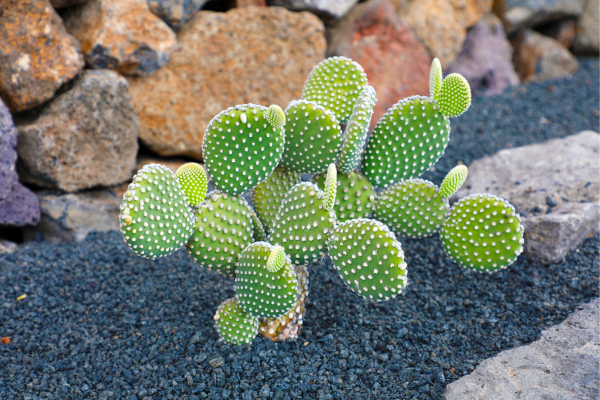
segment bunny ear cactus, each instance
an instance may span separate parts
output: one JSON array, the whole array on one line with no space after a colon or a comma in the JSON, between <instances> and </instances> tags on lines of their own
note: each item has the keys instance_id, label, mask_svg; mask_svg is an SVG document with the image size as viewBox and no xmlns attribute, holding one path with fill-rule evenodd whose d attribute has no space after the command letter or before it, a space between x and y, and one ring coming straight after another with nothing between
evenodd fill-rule
<instances>
[{"instance_id":1,"label":"bunny ear cactus","mask_svg":"<svg viewBox=\"0 0 600 400\"><path fill-rule=\"evenodd\" d=\"M361 91L367 84L367 77L362 67L357 63L345 57L332 57L324 60L315 66L309 75L305 83L302 95L302 99L315 102L332 111L340 123L346 122L350 117L354 106Z\"/></svg>"},{"instance_id":2,"label":"bunny ear cactus","mask_svg":"<svg viewBox=\"0 0 600 400\"><path fill-rule=\"evenodd\" d=\"M204 135L203 148L203 153L207 169L216 188L226 193L234 195L240 195L266 179L278 165L284 149L285 139L285 132L281 123L281 109L277 106L266 107L252 104L246 104L233 107L223 111L214 117L209 124Z\"/></svg>"},{"instance_id":3,"label":"bunny ear cactus","mask_svg":"<svg viewBox=\"0 0 600 400\"><path fill-rule=\"evenodd\" d=\"M430 74L430 80L429 84L430 92L430 98L435 99L438 92L442 84L443 78L442 73L442 69L441 64L438 58L434 58L431 65Z\"/></svg>"},{"instance_id":4,"label":"bunny ear cactus","mask_svg":"<svg viewBox=\"0 0 600 400\"><path fill-rule=\"evenodd\" d=\"M186 163L178 168L175 175L187 197L188 201L191 206L196 206L202 203L206 195L208 183L207 177L203 167L196 163Z\"/></svg>"},{"instance_id":5,"label":"bunny ear cactus","mask_svg":"<svg viewBox=\"0 0 600 400\"><path fill-rule=\"evenodd\" d=\"M445 198L451 197L463 184L466 180L468 173L467 167L463 165L459 165L451 170L444 179L440 187L440 195Z\"/></svg>"},{"instance_id":6,"label":"bunny ear cactus","mask_svg":"<svg viewBox=\"0 0 600 400\"><path fill-rule=\"evenodd\" d=\"M493 272L506 267L514 262L523 249L523 228L519 216L515 211L514 207L505 200L492 195L484 194L475 194L462 199L453 205L448 214L440 233L443 245L448 255L455 261L463 267L482 272Z\"/></svg>"},{"instance_id":7,"label":"bunny ear cactus","mask_svg":"<svg viewBox=\"0 0 600 400\"><path fill-rule=\"evenodd\" d=\"M400 244L388 227L377 221L366 219L354 219L341 224L334 229L328 240L329 253L333 264L348 287L358 294L367 299L378 302L389 300L401 293L406 284L407 274L403 251Z\"/></svg>"},{"instance_id":8,"label":"bunny ear cactus","mask_svg":"<svg viewBox=\"0 0 600 400\"><path fill-rule=\"evenodd\" d=\"M454 73L447 76L443 81L439 89L436 93L435 100L438 102L441 112L448 117L457 117L466 111L470 105L471 101L471 92L470 87L466 79L461 74Z\"/></svg>"},{"instance_id":9,"label":"bunny ear cactus","mask_svg":"<svg viewBox=\"0 0 600 400\"><path fill-rule=\"evenodd\" d=\"M188 207L188 201L182 188L172 171L163 165L155 164L148 164L137 172L123 197L123 201L120 207L120 227L124 240L132 251L142 257L152 259L169 255L184 245L193 232L194 218Z\"/></svg>"},{"instance_id":10,"label":"bunny ear cactus","mask_svg":"<svg viewBox=\"0 0 600 400\"><path fill-rule=\"evenodd\" d=\"M252 194L252 198L256 213L262 222L268 232L274 224L275 218L280 206L289 190L295 185L301 182L301 173L286 170L278 166L269 178L254 188Z\"/></svg>"},{"instance_id":11,"label":"bunny ear cactus","mask_svg":"<svg viewBox=\"0 0 600 400\"><path fill-rule=\"evenodd\" d=\"M239 305L237 297L224 301L219 307L214 317L215 322L215 326L219 334L220 340L226 343L236 345L243 345L251 343L258 334L259 322L258 318L251 315L244 311Z\"/></svg>"}]
</instances>

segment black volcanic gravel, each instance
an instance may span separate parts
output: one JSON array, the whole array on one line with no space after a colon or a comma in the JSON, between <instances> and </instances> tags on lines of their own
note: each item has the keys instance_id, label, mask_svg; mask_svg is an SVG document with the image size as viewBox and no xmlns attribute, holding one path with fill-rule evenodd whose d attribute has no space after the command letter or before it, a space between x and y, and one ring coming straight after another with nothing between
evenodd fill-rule
<instances>
[{"instance_id":1,"label":"black volcanic gravel","mask_svg":"<svg viewBox=\"0 0 600 400\"><path fill-rule=\"evenodd\" d=\"M407 259L410 283L404 294L389 302L372 304L350 292L328 262L309 266L311 289L303 331L296 342L277 343L258 337L250 347L229 346L218 342L212 315L222 301L234 295L233 280L195 266L184 251L153 262L134 256L116 233L90 235L82 244L27 243L14 254L0 254L0 337L10 337L11 344L0 344L0 399L278 399L441 399L445 385L472 371L481 360L539 338L541 330L563 321L579 305L599 296L599 235L588 239L562 262L548 266L532 264L523 256L506 270L484 276L461 268L447 258L437 237L418 240L401 239ZM598 130L598 59L587 59L573 78L528 85L491 98L476 98L468 113L452 121L453 129L450 145L434 172L425 177L439 184L444 174L460 160L466 163L510 145L517 146L572 134L584 129ZM26 293L28 297L18 302L17 297Z\"/></svg>"}]
</instances>

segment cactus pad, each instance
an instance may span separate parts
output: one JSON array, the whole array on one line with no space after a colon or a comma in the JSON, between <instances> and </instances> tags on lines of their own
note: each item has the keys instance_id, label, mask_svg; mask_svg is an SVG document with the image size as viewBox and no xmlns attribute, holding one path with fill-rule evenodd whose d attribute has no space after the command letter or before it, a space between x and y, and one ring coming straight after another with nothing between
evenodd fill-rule
<instances>
[{"instance_id":1,"label":"cactus pad","mask_svg":"<svg viewBox=\"0 0 600 400\"><path fill-rule=\"evenodd\" d=\"M185 244L193 231L194 220L193 215L188 206L188 201L182 188L172 171L163 165L155 164L148 164L137 172L123 197L123 201L120 207L120 226L124 240L133 252L145 258L153 259L171 254Z\"/></svg>"},{"instance_id":2,"label":"cactus pad","mask_svg":"<svg viewBox=\"0 0 600 400\"><path fill-rule=\"evenodd\" d=\"M250 104L236 106L223 111L214 117L209 124L204 135L203 152L206 167L216 188L224 192L235 195L240 195L266 179L272 172L279 162L284 149L285 135L283 128L271 125L266 116L268 109L262 106Z\"/></svg>"},{"instance_id":3,"label":"cactus pad","mask_svg":"<svg viewBox=\"0 0 600 400\"><path fill-rule=\"evenodd\" d=\"M354 291L365 298L378 302L388 300L401 293L406 283L407 276L406 265L400 243L384 224L370 219L355 219L343 223L336 227L328 239L329 251L333 264L346 284Z\"/></svg>"},{"instance_id":4,"label":"cactus pad","mask_svg":"<svg viewBox=\"0 0 600 400\"><path fill-rule=\"evenodd\" d=\"M255 242L249 246L240 254L237 268L236 281L236 292L240 305L245 311L259 318L280 318L291 310L297 299L297 278L289 257L284 252L282 262L276 272L269 271L268 266L272 252L281 252L281 247L271 245L265 242ZM277 253L275 258L279 258Z\"/></svg>"},{"instance_id":5,"label":"cactus pad","mask_svg":"<svg viewBox=\"0 0 600 400\"><path fill-rule=\"evenodd\" d=\"M352 172L347 174L337 173L337 189L334 209L336 213L337 222L343 222L351 219L360 218L367 218L371 216L376 196L375 189L368 179L358 172ZM322 187L324 187L325 181L325 174L321 173L313 176L312 181Z\"/></svg>"},{"instance_id":6,"label":"cactus pad","mask_svg":"<svg viewBox=\"0 0 600 400\"><path fill-rule=\"evenodd\" d=\"M265 113L265 118L269 123L272 126L276 128L282 128L285 123L285 114L283 110L279 106L275 105L271 105Z\"/></svg>"},{"instance_id":7,"label":"cactus pad","mask_svg":"<svg viewBox=\"0 0 600 400\"><path fill-rule=\"evenodd\" d=\"M239 306L237 298L234 297L227 300L220 305L214 317L215 322L215 326L219 334L220 339L226 343L236 345L242 345L251 343L258 334L259 319L247 313Z\"/></svg>"},{"instance_id":8,"label":"cactus pad","mask_svg":"<svg viewBox=\"0 0 600 400\"><path fill-rule=\"evenodd\" d=\"M403 179L408 179L419 176L438 160L444 152L449 140L450 126L448 118L441 113L436 102L426 97L418 96L413 96L399 102L387 111L377 124L367 144L362 166L364 175L377 187L387 187Z\"/></svg>"},{"instance_id":9,"label":"cactus pad","mask_svg":"<svg viewBox=\"0 0 600 400\"><path fill-rule=\"evenodd\" d=\"M444 179L440 187L440 195L445 198L449 198L462 186L466 179L468 174L468 170L466 166L462 165L458 165L450 171Z\"/></svg>"},{"instance_id":10,"label":"cactus pad","mask_svg":"<svg viewBox=\"0 0 600 400\"><path fill-rule=\"evenodd\" d=\"M470 105L471 101L471 92L470 87L466 79L461 74L454 73L447 76L443 81L441 86L436 94L435 100L437 101L441 112L448 117L455 117L460 115L466 111Z\"/></svg>"},{"instance_id":11,"label":"cactus pad","mask_svg":"<svg viewBox=\"0 0 600 400\"><path fill-rule=\"evenodd\" d=\"M208 182L206 174L203 167L196 163L186 163L178 168L175 175L187 197L188 201L191 206L196 206L202 203L206 195Z\"/></svg>"},{"instance_id":12,"label":"cactus pad","mask_svg":"<svg viewBox=\"0 0 600 400\"><path fill-rule=\"evenodd\" d=\"M295 185L301 181L301 174L293 171L288 171L279 167L274 170L272 175L266 180L253 189L252 196L255 211L267 231L271 229L275 222L275 218L280 206L289 190Z\"/></svg>"},{"instance_id":13,"label":"cactus pad","mask_svg":"<svg viewBox=\"0 0 600 400\"><path fill-rule=\"evenodd\" d=\"M258 216L255 210L251 207L250 208L250 209L252 213L253 229L254 227L253 234L254 241L265 241L267 236L266 233L264 226Z\"/></svg>"},{"instance_id":14,"label":"cactus pad","mask_svg":"<svg viewBox=\"0 0 600 400\"><path fill-rule=\"evenodd\" d=\"M411 179L394 184L380 193L375 203L374 218L386 224L397 234L410 237L427 237L438 231L441 227L445 219L445 215L449 207L448 200L440 195L438 188L431 182L419 179Z\"/></svg>"},{"instance_id":15,"label":"cactus pad","mask_svg":"<svg viewBox=\"0 0 600 400\"><path fill-rule=\"evenodd\" d=\"M328 168L324 188L324 195L323 206L325 210L330 211L332 210L335 204L337 187L337 170L335 164L331 164Z\"/></svg>"},{"instance_id":16,"label":"cactus pad","mask_svg":"<svg viewBox=\"0 0 600 400\"><path fill-rule=\"evenodd\" d=\"M523 228L513 206L505 200L492 195L484 194L475 194L462 199L453 205L448 214L440 234L444 247L448 255L461 266L481 272L493 272L506 267L514 262L523 249Z\"/></svg>"},{"instance_id":17,"label":"cactus pad","mask_svg":"<svg viewBox=\"0 0 600 400\"><path fill-rule=\"evenodd\" d=\"M438 93L443 81L442 70L441 64L438 58L434 58L431 65L430 74L430 80L429 84L430 90L430 98L435 100L437 93Z\"/></svg>"},{"instance_id":18,"label":"cactus pad","mask_svg":"<svg viewBox=\"0 0 600 400\"><path fill-rule=\"evenodd\" d=\"M358 166L361 160L368 133L374 106L376 102L375 91L371 86L366 86L360 94L354 106L352 114L347 124L346 129L343 135L343 142L338 160L338 168L341 173L348 174L354 171Z\"/></svg>"},{"instance_id":19,"label":"cactus pad","mask_svg":"<svg viewBox=\"0 0 600 400\"><path fill-rule=\"evenodd\" d=\"M235 276L235 264L239 255L245 247L253 242L253 221L252 217L253 211L244 198L214 191L209 194L203 204L196 209L196 216L197 220L194 232L186 246L188 252L195 262L204 267L231 276Z\"/></svg>"},{"instance_id":20,"label":"cactus pad","mask_svg":"<svg viewBox=\"0 0 600 400\"><path fill-rule=\"evenodd\" d=\"M354 105L361 91L367 84L367 77L362 67L357 63L345 57L332 57L322 61L313 68L306 81L303 89L302 98L309 101L313 101L332 111L340 123L347 121L351 114Z\"/></svg>"},{"instance_id":21,"label":"cactus pad","mask_svg":"<svg viewBox=\"0 0 600 400\"><path fill-rule=\"evenodd\" d=\"M314 102L301 100L291 102L285 112L286 116L286 128L285 149L280 165L285 169L302 173L314 173L326 170L329 165L336 161L342 141L342 133L337 120L333 114L328 110Z\"/></svg>"},{"instance_id":22,"label":"cactus pad","mask_svg":"<svg viewBox=\"0 0 600 400\"><path fill-rule=\"evenodd\" d=\"M304 265L316 261L322 257L326 251L326 241L329 233L333 227L336 220L335 211L325 209L325 195L317 186L311 183L303 182L293 187L288 193L277 214L275 224L268 236L268 241L273 244L282 246L296 265Z\"/></svg>"}]
</instances>

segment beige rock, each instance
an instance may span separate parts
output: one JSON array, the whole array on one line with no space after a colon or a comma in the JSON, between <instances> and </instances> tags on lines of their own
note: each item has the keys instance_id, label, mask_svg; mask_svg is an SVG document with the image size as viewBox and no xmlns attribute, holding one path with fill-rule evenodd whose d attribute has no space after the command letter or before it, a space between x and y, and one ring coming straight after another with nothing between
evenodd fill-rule
<instances>
[{"instance_id":1,"label":"beige rock","mask_svg":"<svg viewBox=\"0 0 600 400\"><path fill-rule=\"evenodd\" d=\"M598 56L600 52L600 0L587 0L585 5L584 12L578 21L577 26L577 31L573 46L573 50L575 53Z\"/></svg>"},{"instance_id":2,"label":"beige rock","mask_svg":"<svg viewBox=\"0 0 600 400\"><path fill-rule=\"evenodd\" d=\"M494 7L494 12L503 20L507 33L511 35L525 28L538 27L567 18L576 18L582 15L584 8L584 4L586 0L495 0Z\"/></svg>"},{"instance_id":3,"label":"beige rock","mask_svg":"<svg viewBox=\"0 0 600 400\"><path fill-rule=\"evenodd\" d=\"M399 13L400 20L408 25L414 32L427 49L432 57L439 57L443 67L453 61L460 52L466 35L466 29L476 24L483 15L491 11L493 0L395 0L394 2Z\"/></svg>"},{"instance_id":4,"label":"beige rock","mask_svg":"<svg viewBox=\"0 0 600 400\"><path fill-rule=\"evenodd\" d=\"M291 100L300 98L304 82L315 64L324 58L326 46L323 23L315 16L306 12L296 13L277 7L258 8L250 7L233 9L225 13L201 11L177 34L181 49L172 54L171 59L165 67L148 77L130 78L130 93L134 107L139 117L141 140L153 151L163 156L186 155L198 159L202 159L202 142L205 129L212 118L221 111L233 106L250 102L263 105L278 104L284 109Z\"/></svg>"},{"instance_id":5,"label":"beige rock","mask_svg":"<svg viewBox=\"0 0 600 400\"><path fill-rule=\"evenodd\" d=\"M18 250L18 244L10 241L0 239L0 254L5 253L12 253Z\"/></svg>"},{"instance_id":6,"label":"beige rock","mask_svg":"<svg viewBox=\"0 0 600 400\"><path fill-rule=\"evenodd\" d=\"M60 86L74 77L85 65L77 40L67 33L59 16L47 0L0 0L0 68L0 96L11 111L22 111L39 105L53 97L55 92Z\"/></svg>"},{"instance_id":7,"label":"beige rock","mask_svg":"<svg viewBox=\"0 0 600 400\"><path fill-rule=\"evenodd\" d=\"M123 74L138 75L147 75L162 67L168 60L169 56L176 46L176 35L161 19L152 13L148 7L147 0L90 0L81 5L68 10L65 16L65 26L81 43L81 47L87 62L93 68L106 68L115 69Z\"/></svg>"}]
</instances>

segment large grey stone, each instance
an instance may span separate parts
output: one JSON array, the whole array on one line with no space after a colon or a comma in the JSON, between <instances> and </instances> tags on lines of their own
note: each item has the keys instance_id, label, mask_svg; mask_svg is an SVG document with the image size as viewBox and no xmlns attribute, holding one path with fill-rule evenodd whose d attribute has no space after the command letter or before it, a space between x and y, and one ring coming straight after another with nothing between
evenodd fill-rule
<instances>
[{"instance_id":1,"label":"large grey stone","mask_svg":"<svg viewBox=\"0 0 600 400\"><path fill-rule=\"evenodd\" d=\"M19 115L16 119L19 134L17 147L19 154L18 170L22 181L42 187L72 192L99 186L109 187L117 185L131 178L136 161L139 129L137 117L129 101L128 86L127 80L111 70L85 70L74 82L70 89L61 94L39 110Z\"/></svg>"},{"instance_id":2,"label":"large grey stone","mask_svg":"<svg viewBox=\"0 0 600 400\"><path fill-rule=\"evenodd\" d=\"M583 15L578 19L575 39L573 45L573 51L577 54L593 55L598 56L600 52L600 0L587 0L586 3Z\"/></svg>"},{"instance_id":3,"label":"large grey stone","mask_svg":"<svg viewBox=\"0 0 600 400\"><path fill-rule=\"evenodd\" d=\"M598 328L600 321L600 298L582 306L563 323L543 331L540 339L529 345L501 352L495 357L485 360L470 374L452 383L445 388L444 400L514 400L518 399L537 400L571 400L597 399L600 388L600 332Z\"/></svg>"},{"instance_id":4,"label":"large grey stone","mask_svg":"<svg viewBox=\"0 0 600 400\"><path fill-rule=\"evenodd\" d=\"M0 201L6 198L15 183L18 179L15 166L17 159L17 153L16 149L17 143L17 131L14 125L11 113L0 98Z\"/></svg>"},{"instance_id":5,"label":"large grey stone","mask_svg":"<svg viewBox=\"0 0 600 400\"><path fill-rule=\"evenodd\" d=\"M37 197L27 188L17 181L13 186L11 191L4 200L0 202L0 227L22 227L39 224L40 219L40 206Z\"/></svg>"},{"instance_id":6,"label":"large grey stone","mask_svg":"<svg viewBox=\"0 0 600 400\"><path fill-rule=\"evenodd\" d=\"M511 34L523 28L534 27L550 22L570 17L580 17L583 13L585 0L497 0L495 7L503 20L508 34Z\"/></svg>"},{"instance_id":7,"label":"large grey stone","mask_svg":"<svg viewBox=\"0 0 600 400\"><path fill-rule=\"evenodd\" d=\"M585 131L562 139L554 139L543 143L503 150L494 155L474 161L469 167L469 175L466 182L453 198L461 198L474 193L489 193L507 199L521 214L525 228L525 249L529 256L544 263L552 263L560 260L590 234L598 231L600 178L600 167L598 162L600 151L600 135L592 131Z\"/></svg>"},{"instance_id":8,"label":"large grey stone","mask_svg":"<svg viewBox=\"0 0 600 400\"><path fill-rule=\"evenodd\" d=\"M358 0L271 0L267 2L272 5L278 5L294 11L308 11L313 13L324 19L335 19L343 17L354 5L358 3Z\"/></svg>"}]
</instances>

